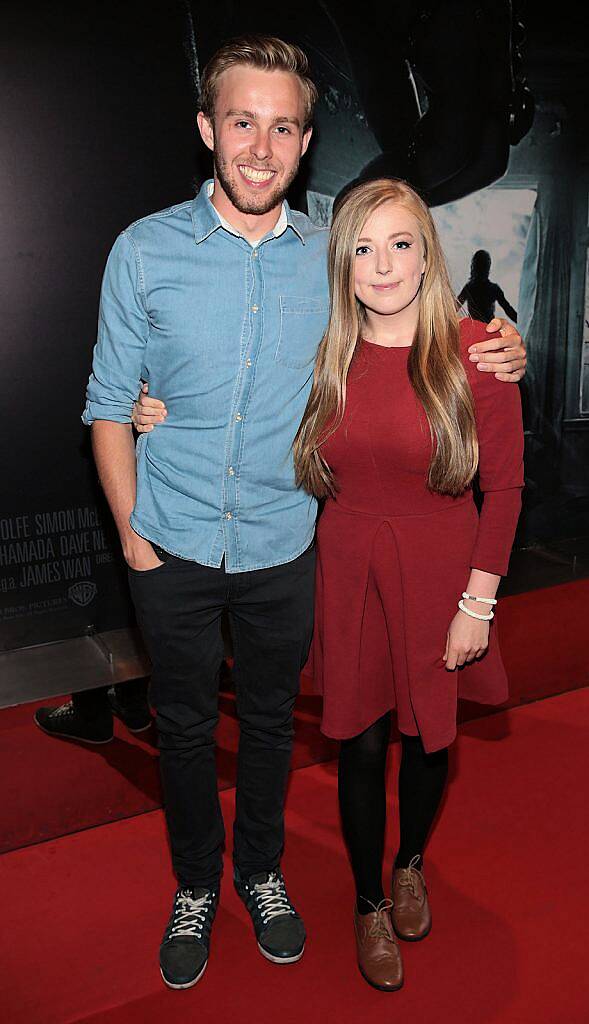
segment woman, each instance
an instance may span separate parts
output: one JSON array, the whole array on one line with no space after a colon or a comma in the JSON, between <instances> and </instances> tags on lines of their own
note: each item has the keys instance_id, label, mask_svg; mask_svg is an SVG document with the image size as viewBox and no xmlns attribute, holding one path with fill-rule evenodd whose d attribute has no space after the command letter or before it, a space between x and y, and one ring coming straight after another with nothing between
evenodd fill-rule
<instances>
[{"instance_id":1,"label":"woman","mask_svg":"<svg viewBox=\"0 0 589 1024\"><path fill-rule=\"evenodd\" d=\"M470 319L459 320L440 244L429 209L403 181L383 179L359 185L346 195L334 215L329 244L330 322L319 348L311 395L293 447L298 483L326 502L317 532L316 619L311 661L313 675L324 699L322 731L340 740L339 793L342 819L356 885L355 927L359 967L368 983L392 991L403 983L403 968L395 936L410 941L422 940L430 930L431 918L422 868L423 849L445 787L449 746L456 734L456 695L491 704L507 699L507 683L491 622L499 579L506 571L521 501L523 434L518 390L504 387L493 376L477 372L468 359L467 347L485 330ZM384 898L382 868L386 808L385 765L393 707L403 738L399 780L400 844L393 871L392 902ZM470 487L477 470L484 501L479 519Z\"/></svg>"}]
</instances>

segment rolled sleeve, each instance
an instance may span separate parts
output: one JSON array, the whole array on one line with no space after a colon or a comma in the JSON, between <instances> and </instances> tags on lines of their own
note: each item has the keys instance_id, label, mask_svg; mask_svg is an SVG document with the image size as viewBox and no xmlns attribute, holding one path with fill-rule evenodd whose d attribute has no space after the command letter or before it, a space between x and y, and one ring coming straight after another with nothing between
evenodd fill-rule
<instances>
[{"instance_id":1,"label":"rolled sleeve","mask_svg":"<svg viewBox=\"0 0 589 1024\"><path fill-rule=\"evenodd\" d=\"M83 424L90 425L96 420L107 420L123 423L131 422L132 405L138 395L149 332L149 320L146 310L145 287L139 250L127 232L122 232L113 246L106 265L101 292L97 342L94 349L92 368L86 394L86 404L82 417Z\"/></svg>"}]
</instances>

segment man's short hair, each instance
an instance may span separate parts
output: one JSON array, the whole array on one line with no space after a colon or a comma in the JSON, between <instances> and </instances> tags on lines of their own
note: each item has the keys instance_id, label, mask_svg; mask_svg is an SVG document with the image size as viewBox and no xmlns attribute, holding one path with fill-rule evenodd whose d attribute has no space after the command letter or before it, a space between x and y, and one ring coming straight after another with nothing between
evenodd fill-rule
<instances>
[{"instance_id":1,"label":"man's short hair","mask_svg":"<svg viewBox=\"0 0 589 1024\"><path fill-rule=\"evenodd\" d=\"M235 66L248 66L262 70L290 72L298 77L303 91L304 111L303 131L311 127L314 107L318 97L317 89L309 73L309 62L304 52L297 46L272 36L250 34L230 39L220 47L207 63L202 74L200 104L200 110L213 123L220 76L228 69Z\"/></svg>"}]
</instances>

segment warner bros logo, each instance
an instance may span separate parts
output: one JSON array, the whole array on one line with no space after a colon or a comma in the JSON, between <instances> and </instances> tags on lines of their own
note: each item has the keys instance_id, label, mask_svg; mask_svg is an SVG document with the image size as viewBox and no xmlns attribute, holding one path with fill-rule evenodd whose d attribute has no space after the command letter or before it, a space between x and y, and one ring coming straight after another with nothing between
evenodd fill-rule
<instances>
[{"instance_id":1,"label":"warner bros logo","mask_svg":"<svg viewBox=\"0 0 589 1024\"><path fill-rule=\"evenodd\" d=\"M81 607L87 606L95 597L97 593L97 587L95 583L90 581L81 581L71 586L68 590L68 596L72 602Z\"/></svg>"}]
</instances>

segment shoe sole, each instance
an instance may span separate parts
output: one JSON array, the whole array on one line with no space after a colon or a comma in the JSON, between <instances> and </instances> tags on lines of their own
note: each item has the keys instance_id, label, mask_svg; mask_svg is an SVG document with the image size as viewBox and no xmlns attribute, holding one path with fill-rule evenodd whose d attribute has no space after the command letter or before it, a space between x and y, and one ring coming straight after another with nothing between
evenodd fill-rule
<instances>
[{"instance_id":1,"label":"shoe sole","mask_svg":"<svg viewBox=\"0 0 589 1024\"><path fill-rule=\"evenodd\" d=\"M38 722L36 718L33 719L38 728L47 735L59 738L71 739L77 741L86 743L92 745L103 745L112 742L114 734L107 739L101 740L95 740L80 736L76 736L70 733L62 733L52 730L47 729Z\"/></svg>"},{"instance_id":2,"label":"shoe sole","mask_svg":"<svg viewBox=\"0 0 589 1024\"><path fill-rule=\"evenodd\" d=\"M279 957L270 953L258 942L258 948L262 955L269 961L276 964L289 964L297 962L302 958L305 950L305 945L299 953L294 956L288 957Z\"/></svg>"},{"instance_id":3,"label":"shoe sole","mask_svg":"<svg viewBox=\"0 0 589 1024\"><path fill-rule=\"evenodd\" d=\"M372 987L380 991L385 992L395 992L402 988L404 983L404 978L397 986L382 986L377 984L370 979L368 977L364 972L361 967L358 966L359 971L366 982Z\"/></svg>"},{"instance_id":4,"label":"shoe sole","mask_svg":"<svg viewBox=\"0 0 589 1024\"><path fill-rule=\"evenodd\" d=\"M167 980L160 965L160 973L165 984L168 987L175 990L183 990L188 989L196 985L203 975L208 963L208 958L199 973L193 981L192 979L189 983L177 984L173 983Z\"/></svg>"}]
</instances>

